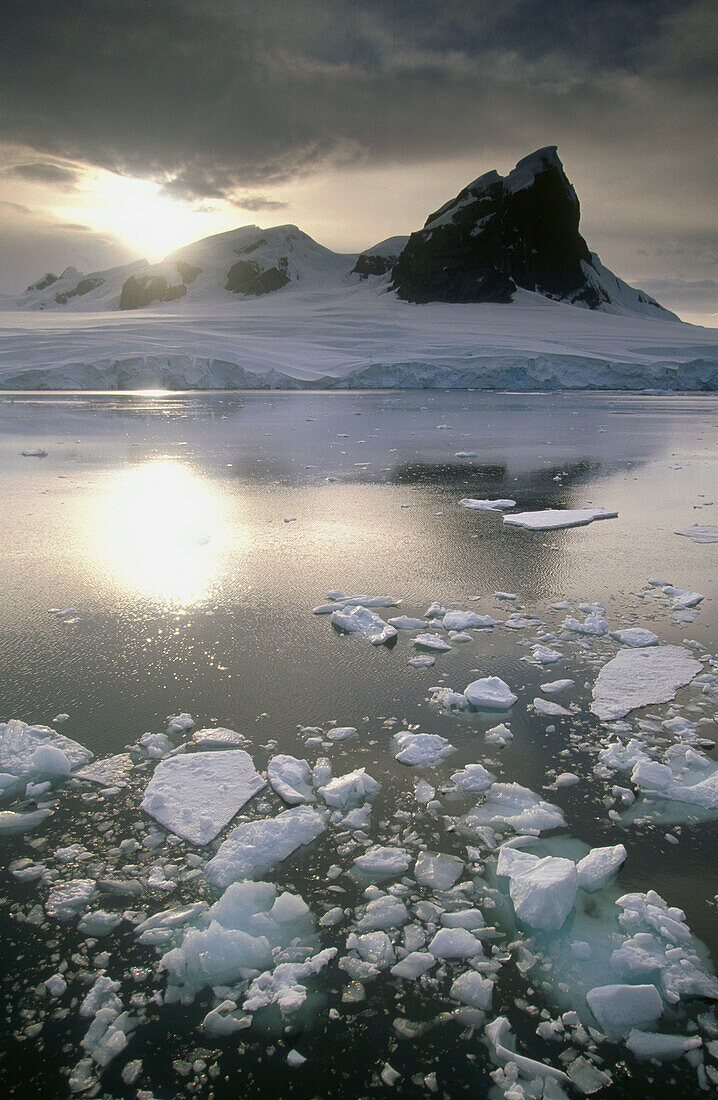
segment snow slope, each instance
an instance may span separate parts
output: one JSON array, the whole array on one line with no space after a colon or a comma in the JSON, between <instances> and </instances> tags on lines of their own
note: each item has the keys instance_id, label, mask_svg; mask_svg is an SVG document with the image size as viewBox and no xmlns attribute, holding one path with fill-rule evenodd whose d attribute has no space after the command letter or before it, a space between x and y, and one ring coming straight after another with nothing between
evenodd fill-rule
<instances>
[{"instance_id":1,"label":"snow slope","mask_svg":"<svg viewBox=\"0 0 718 1100\"><path fill-rule=\"evenodd\" d=\"M23 311L0 313L0 389L274 388L466 388L519 390L598 389L718 390L718 331L670 321L608 314L559 303L527 291L519 291L511 304L407 304L386 291L386 278L360 280L354 275L333 284L317 253L315 274L276 293L250 297L228 295L230 301L189 298L140 310L103 312Z\"/></svg>"}]
</instances>

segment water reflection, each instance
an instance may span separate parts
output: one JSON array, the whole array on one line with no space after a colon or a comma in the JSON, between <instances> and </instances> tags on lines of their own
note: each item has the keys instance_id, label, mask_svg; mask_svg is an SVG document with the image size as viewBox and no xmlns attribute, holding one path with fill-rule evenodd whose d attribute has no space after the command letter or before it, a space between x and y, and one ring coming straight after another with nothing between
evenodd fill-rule
<instances>
[{"instance_id":1,"label":"water reflection","mask_svg":"<svg viewBox=\"0 0 718 1100\"><path fill-rule=\"evenodd\" d=\"M218 573L221 511L219 496L212 483L196 474L190 468L173 460L157 460L114 473L106 482L99 505L99 513L92 522L99 545L95 547L121 582L162 601L182 606L194 605L206 598Z\"/></svg>"}]
</instances>

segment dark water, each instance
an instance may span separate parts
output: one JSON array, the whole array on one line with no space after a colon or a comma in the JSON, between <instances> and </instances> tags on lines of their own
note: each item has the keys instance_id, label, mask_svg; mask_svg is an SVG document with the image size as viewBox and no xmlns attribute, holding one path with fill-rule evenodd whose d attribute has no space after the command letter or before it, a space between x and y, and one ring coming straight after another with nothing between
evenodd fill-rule
<instances>
[{"instance_id":1,"label":"dark water","mask_svg":"<svg viewBox=\"0 0 718 1100\"><path fill-rule=\"evenodd\" d=\"M692 637L716 653L717 545L699 545L673 532L692 523L718 523L718 399L418 392L395 394L17 394L0 398L1 546L0 575L0 718L50 724L59 711L71 715L61 730L101 755L120 751L147 731L162 731L169 716L188 709L199 726L227 725L249 736L258 768L269 758L268 740L298 757L307 753L297 726L336 723L360 727L361 739L334 749L335 775L363 765L383 783L373 819L389 818L398 805L412 809L412 774L392 758L388 717L449 738L458 751L429 778L440 783L465 763L479 759L503 778L541 791L550 769L564 770L570 727L589 742L598 724L585 715L550 732L525 709L543 681L575 672L541 670L526 662L514 632L496 630L437 658L434 669L410 669L408 635L389 648L336 634L326 617L310 614L331 589L399 597L401 614L421 615L432 600L506 617L493 591L517 592L520 605L556 628L565 614L546 610L553 600L602 602L613 627L629 616L672 643ZM484 1095L491 1083L485 1047L452 1021L410 1042L395 1038L398 986L379 979L364 1004L342 1008L342 1019L331 1024L321 1012L299 1044L309 1060L300 1072L287 1069L283 1043L246 1033L206 1043L195 1029L208 1007L158 1009L132 1039L130 1058L143 1057L146 1073L138 1085L162 1096L361 1096L376 1088L397 1095L430 1095L412 1076L435 1070L444 1096ZM578 757L568 761L584 782L545 795L564 809L571 834L592 845L630 837L631 859L620 875L624 891L654 888L686 911L688 923L717 960L715 822L683 827L679 845L667 842L661 827L617 833L599 800L604 791ZM23 1016L33 988L49 974L45 935L14 919L12 906L36 902L36 884L22 886L6 875L4 926L8 1039L0 1072L12 1096L63 1095L87 1021L48 1016L41 1038L22 1037ZM440 714L427 704L428 688L440 682L461 690L470 679L501 674L521 697L511 721L515 741L499 754L477 737L477 723ZM509 529L497 513L475 513L458 506L463 497L513 497L521 510L594 504L619 510L619 519L543 534ZM656 575L707 595L695 623L675 623L658 607L633 595ZM296 886L308 901L321 896L323 870L336 856L325 839L275 870L271 881ZM77 793L68 792L45 827L49 849L77 839L89 844L96 827ZM413 1019L430 1019L449 1005L403 983L400 1011ZM633 1064L619 1073L610 1095L651 1095L651 1070ZM130 932L99 942L117 958L154 966L153 950L137 948ZM142 783L113 808L119 833L137 819ZM695 1076L684 1062L656 1075L674 1089L695 1090ZM106 1096L135 1096L118 1075L126 1058L113 1062L102 1081ZM56 929L59 954L79 951L83 938L66 925ZM171 1061L198 1057L217 1072L178 1076ZM502 975L495 1013L526 993ZM4 863L29 853L28 837L2 841ZM374 1077L387 1059L404 1076L391 1090ZM62 623L48 608L77 608L76 622ZM181 902L173 896L142 902L149 912ZM337 971L324 995L340 1003L341 977ZM446 833L440 850L461 852L460 838ZM528 1054L536 1036L512 1020ZM21 457L22 449L47 449L45 458ZM590 684L593 673L579 670L574 678ZM605 660L616 648L602 643Z\"/></svg>"}]
</instances>

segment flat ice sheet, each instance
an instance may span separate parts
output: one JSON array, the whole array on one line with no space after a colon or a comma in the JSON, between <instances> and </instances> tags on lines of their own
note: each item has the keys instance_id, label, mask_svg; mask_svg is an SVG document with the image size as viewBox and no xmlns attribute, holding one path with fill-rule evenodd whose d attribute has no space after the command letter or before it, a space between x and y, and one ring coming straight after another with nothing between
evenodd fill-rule
<instances>
[{"instance_id":1,"label":"flat ice sheet","mask_svg":"<svg viewBox=\"0 0 718 1100\"><path fill-rule=\"evenodd\" d=\"M241 749L224 751L195 753L173 757L158 764L145 792L142 809L170 831L193 844L203 845L214 839L251 797L265 786L265 781L257 772L250 756Z\"/></svg>"},{"instance_id":2,"label":"flat ice sheet","mask_svg":"<svg viewBox=\"0 0 718 1100\"><path fill-rule=\"evenodd\" d=\"M703 525L695 524L686 528L678 530L675 533L679 535L689 537L694 541L700 543L709 543L718 542L718 525Z\"/></svg>"},{"instance_id":3,"label":"flat ice sheet","mask_svg":"<svg viewBox=\"0 0 718 1100\"><path fill-rule=\"evenodd\" d=\"M286 859L301 846L309 843L318 837L326 827L325 816L306 806L299 806L281 813L277 817L247 822L237 826L223 843L214 857L206 866L207 880L214 885L224 887L233 882L259 877L268 871L273 865Z\"/></svg>"},{"instance_id":4,"label":"flat ice sheet","mask_svg":"<svg viewBox=\"0 0 718 1100\"><path fill-rule=\"evenodd\" d=\"M542 531L560 529L586 525L596 520L618 517L618 512L599 508L583 508L579 509L550 509L505 515L503 521L507 525Z\"/></svg>"},{"instance_id":5,"label":"flat ice sheet","mask_svg":"<svg viewBox=\"0 0 718 1100\"><path fill-rule=\"evenodd\" d=\"M623 717L636 708L671 701L679 688L689 683L704 668L687 649L676 646L653 646L644 648L622 650L602 668L594 685L591 711L604 721Z\"/></svg>"}]
</instances>

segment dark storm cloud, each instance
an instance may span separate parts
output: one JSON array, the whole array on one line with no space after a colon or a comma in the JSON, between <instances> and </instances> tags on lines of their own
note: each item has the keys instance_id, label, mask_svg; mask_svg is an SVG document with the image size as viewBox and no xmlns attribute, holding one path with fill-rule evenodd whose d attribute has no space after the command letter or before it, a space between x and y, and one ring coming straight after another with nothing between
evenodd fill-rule
<instances>
[{"instance_id":1,"label":"dark storm cloud","mask_svg":"<svg viewBox=\"0 0 718 1100\"><path fill-rule=\"evenodd\" d=\"M47 154L70 157L110 169L163 179L166 191L187 198L221 198L239 187L283 181L314 167L345 163L397 164L479 153L485 147L523 152L551 137L570 144L632 142L634 155L661 136L685 148L688 141L677 86L697 104L707 92L711 73L706 44L710 5L699 0L596 0L580 6L573 0L471 0L442 3L419 0L210 0L118 0L28 0L4 6L0 21L0 136ZM690 66L698 42L702 43L700 64Z\"/></svg>"},{"instance_id":2,"label":"dark storm cloud","mask_svg":"<svg viewBox=\"0 0 718 1100\"><path fill-rule=\"evenodd\" d=\"M36 163L16 165L6 170L5 174L30 182L59 185L64 188L72 187L79 179L78 173L71 169L49 163L38 162Z\"/></svg>"}]
</instances>

